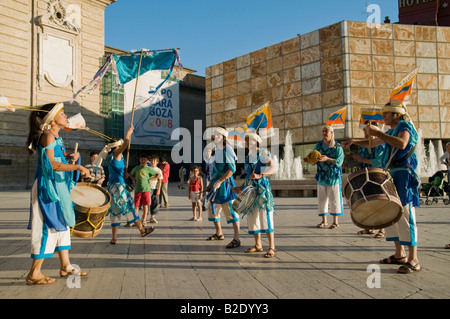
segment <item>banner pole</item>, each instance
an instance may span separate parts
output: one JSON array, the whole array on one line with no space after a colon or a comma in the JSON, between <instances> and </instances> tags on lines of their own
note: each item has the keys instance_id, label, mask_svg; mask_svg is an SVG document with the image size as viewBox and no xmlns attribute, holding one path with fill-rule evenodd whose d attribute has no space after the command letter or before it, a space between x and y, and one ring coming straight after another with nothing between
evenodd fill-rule
<instances>
[{"instance_id":1,"label":"banner pole","mask_svg":"<svg viewBox=\"0 0 450 319\"><path fill-rule=\"evenodd\" d=\"M132 108L131 123L130 125L133 126L134 114L135 106L135 102L137 90L138 83L140 70L141 66L142 59L143 53L144 52L140 51L140 57L137 75L136 80L135 88L134 92ZM125 171L126 173L128 168L129 162L129 156L131 145L131 136L130 139L127 152L126 163Z\"/></svg>"}]
</instances>

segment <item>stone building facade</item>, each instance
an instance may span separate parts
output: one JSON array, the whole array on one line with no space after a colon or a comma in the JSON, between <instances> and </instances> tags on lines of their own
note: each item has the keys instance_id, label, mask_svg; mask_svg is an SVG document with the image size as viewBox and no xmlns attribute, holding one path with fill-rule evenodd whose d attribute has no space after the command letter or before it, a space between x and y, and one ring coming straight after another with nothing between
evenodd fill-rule
<instances>
[{"instance_id":1,"label":"stone building facade","mask_svg":"<svg viewBox=\"0 0 450 319\"><path fill-rule=\"evenodd\" d=\"M252 110L269 100L275 129L279 128L279 140L282 145L287 131L291 131L293 143L297 145L313 144L321 139L321 126L326 123L330 114L344 107L348 110L345 129L335 131L337 139L361 137L363 132L358 128L361 109L382 106L388 101L392 89L410 72L421 66L408 108L415 125L422 130L424 139L440 141L450 139L450 28L444 27L394 24L380 24L377 29L375 25L359 22L343 21L326 27L214 65L206 68L206 127L218 126L235 127L243 123Z\"/></svg>"}]
</instances>

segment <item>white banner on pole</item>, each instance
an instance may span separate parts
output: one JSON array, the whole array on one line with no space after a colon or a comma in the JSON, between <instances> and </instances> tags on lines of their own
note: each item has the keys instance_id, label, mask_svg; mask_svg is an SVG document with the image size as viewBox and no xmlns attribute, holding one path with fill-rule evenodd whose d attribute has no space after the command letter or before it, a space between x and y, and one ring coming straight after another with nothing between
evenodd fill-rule
<instances>
[{"instance_id":1,"label":"white banner on pole","mask_svg":"<svg viewBox=\"0 0 450 319\"><path fill-rule=\"evenodd\" d=\"M179 117L179 83L174 81L169 80L154 94L152 98L144 103L142 103L150 97L149 91L155 90L157 86L166 77L167 71L155 70L144 73L139 76L136 94L135 105L138 106L135 110L133 123L135 128L134 133L131 139L132 144L155 146L173 146L179 141L170 139L173 130L179 127L180 120ZM124 85L124 135L130 126L132 108L136 79L134 79Z\"/></svg>"}]
</instances>

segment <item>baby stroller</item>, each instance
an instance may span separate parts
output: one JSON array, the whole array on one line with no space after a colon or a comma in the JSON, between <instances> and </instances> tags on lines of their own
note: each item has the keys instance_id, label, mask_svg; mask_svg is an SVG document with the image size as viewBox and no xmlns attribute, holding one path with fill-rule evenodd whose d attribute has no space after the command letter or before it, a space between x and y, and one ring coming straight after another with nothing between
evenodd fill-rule
<instances>
[{"instance_id":1,"label":"baby stroller","mask_svg":"<svg viewBox=\"0 0 450 319\"><path fill-rule=\"evenodd\" d=\"M426 198L425 200L421 199L420 202L421 204L425 203L427 205L431 205L434 203L438 203L439 199L441 199L445 205L448 205L450 202L449 198L444 198L445 193L449 194L449 183L444 179L448 175L447 170L443 170L435 173L433 176L429 177L428 183L421 183L421 192Z\"/></svg>"}]
</instances>

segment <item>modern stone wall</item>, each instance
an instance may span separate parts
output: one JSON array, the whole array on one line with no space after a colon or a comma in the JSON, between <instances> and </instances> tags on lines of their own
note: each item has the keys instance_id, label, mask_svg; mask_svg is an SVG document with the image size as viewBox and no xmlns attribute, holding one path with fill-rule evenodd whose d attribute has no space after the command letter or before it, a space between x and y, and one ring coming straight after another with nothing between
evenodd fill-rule
<instances>
[{"instance_id":1,"label":"modern stone wall","mask_svg":"<svg viewBox=\"0 0 450 319\"><path fill-rule=\"evenodd\" d=\"M380 108L388 101L390 93L397 83L417 66L421 67L411 99L410 114L417 127L422 128L424 139L447 139L450 135L450 28L391 24L381 24L379 28L359 22L344 21L211 66L206 69L206 127L219 126L233 127L243 123L250 112L265 102L270 101L274 126L280 129L280 143L283 144L287 129L292 132L293 144L310 144L321 140L321 128L331 113L343 107L347 107L347 122L345 130L336 130L336 138L361 137L361 132L358 127L361 109L375 106Z\"/></svg>"}]
</instances>

